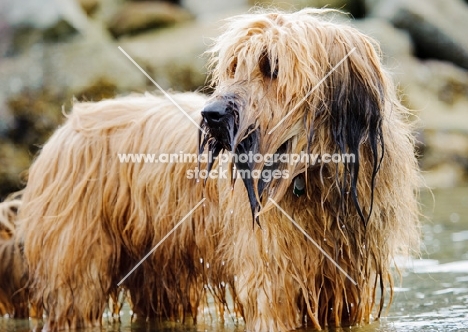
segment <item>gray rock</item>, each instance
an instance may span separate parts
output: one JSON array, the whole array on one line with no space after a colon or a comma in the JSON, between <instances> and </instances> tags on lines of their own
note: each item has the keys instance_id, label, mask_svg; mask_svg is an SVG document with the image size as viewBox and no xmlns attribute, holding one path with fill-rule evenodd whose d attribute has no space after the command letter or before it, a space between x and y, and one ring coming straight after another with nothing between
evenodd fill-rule
<instances>
[{"instance_id":1,"label":"gray rock","mask_svg":"<svg viewBox=\"0 0 468 332\"><path fill-rule=\"evenodd\" d=\"M224 13L234 11L240 8L245 8L245 12L248 8L248 4L249 0L236 0L224 1L202 0L181 0L181 5L186 8L200 20L210 20L214 17L218 16L220 13Z\"/></svg>"},{"instance_id":2,"label":"gray rock","mask_svg":"<svg viewBox=\"0 0 468 332\"><path fill-rule=\"evenodd\" d=\"M26 93L35 95L38 100L45 92L56 97L53 102L58 106L58 114L62 105L71 100L73 96L81 97L84 93L88 98L97 99L100 93L110 96L109 90L119 93L138 90L143 92L146 88L146 78L118 48L118 46L101 38L91 39L80 37L74 43L50 44L36 44L25 54L15 57L5 58L0 61L0 136L4 136L15 125L10 102L16 96ZM44 141L37 141L36 144L40 144ZM95 90L93 94L90 88Z\"/></svg>"},{"instance_id":3,"label":"gray rock","mask_svg":"<svg viewBox=\"0 0 468 332\"><path fill-rule=\"evenodd\" d=\"M8 105L8 98L12 95L19 93L24 89L40 89L43 85L43 72L42 68L43 59L42 48L34 46L28 54L18 58L3 58L0 62L0 136L4 136L12 126L14 121L13 115Z\"/></svg>"},{"instance_id":4,"label":"gray rock","mask_svg":"<svg viewBox=\"0 0 468 332\"><path fill-rule=\"evenodd\" d=\"M28 53L14 58L6 59L0 63L0 94L9 95L17 94L24 90L48 89L53 93L61 92L74 94L100 80L112 81L119 91L125 91L145 87L146 81L143 75L119 50L117 45L96 40L81 38L72 43L54 44L38 44Z\"/></svg>"},{"instance_id":5,"label":"gray rock","mask_svg":"<svg viewBox=\"0 0 468 332\"><path fill-rule=\"evenodd\" d=\"M0 140L0 201L12 192L17 191L23 187L24 183L24 179L22 173L28 169L31 162L31 157L26 149L7 141Z\"/></svg>"},{"instance_id":6,"label":"gray rock","mask_svg":"<svg viewBox=\"0 0 468 332\"><path fill-rule=\"evenodd\" d=\"M411 58L399 59L399 65L393 69L396 82L398 82L401 90L404 103L411 109L417 110L420 121L420 126L428 130L456 130L468 134L468 72L449 63L435 60L429 61L421 61Z\"/></svg>"},{"instance_id":7,"label":"gray rock","mask_svg":"<svg viewBox=\"0 0 468 332\"><path fill-rule=\"evenodd\" d=\"M414 51L412 43L408 33L401 29L397 29L385 20L376 18L368 18L370 19L358 20L352 22L359 30L378 41L384 56L385 62L391 62L394 58L411 57Z\"/></svg>"},{"instance_id":8,"label":"gray rock","mask_svg":"<svg viewBox=\"0 0 468 332\"><path fill-rule=\"evenodd\" d=\"M211 43L210 38L215 37L218 33L216 25L212 23L208 24L191 22L180 26L151 32L135 36L122 38L119 43L125 51L129 53L142 67L146 69L152 78L161 86L165 89L182 90L194 90L204 85L206 78L206 58L200 56L207 50L207 45Z\"/></svg>"},{"instance_id":9,"label":"gray rock","mask_svg":"<svg viewBox=\"0 0 468 332\"><path fill-rule=\"evenodd\" d=\"M13 37L13 29L6 19L6 3L0 1L0 57L6 56L12 47Z\"/></svg>"},{"instance_id":10,"label":"gray rock","mask_svg":"<svg viewBox=\"0 0 468 332\"><path fill-rule=\"evenodd\" d=\"M115 37L117 37L128 34L133 34L153 28L165 27L190 20L191 16L188 11L179 6L164 2L156 2L145 1L141 2L129 2L124 4L112 17L108 25L110 30Z\"/></svg>"},{"instance_id":11,"label":"gray rock","mask_svg":"<svg viewBox=\"0 0 468 332\"><path fill-rule=\"evenodd\" d=\"M409 32L415 46L418 56L429 58L433 58L450 61L459 66L468 69L468 39L465 32L468 31L468 8L462 0L413 0L409 1L405 0L389 0L387 1L370 1L371 15L375 17L379 17L389 21L395 26Z\"/></svg>"},{"instance_id":12,"label":"gray rock","mask_svg":"<svg viewBox=\"0 0 468 332\"><path fill-rule=\"evenodd\" d=\"M46 60L43 68L46 74L45 81L48 86L57 87L62 90L74 92L81 90L100 80L112 81L120 91L126 91L145 87L146 80L142 74L118 49L118 45L110 43L105 43L83 40L71 44L49 45L45 50L45 56Z\"/></svg>"},{"instance_id":13,"label":"gray rock","mask_svg":"<svg viewBox=\"0 0 468 332\"><path fill-rule=\"evenodd\" d=\"M464 169L460 164L450 161L444 162L434 167L423 172L425 183L426 186L432 189L435 188L450 188L462 186L466 181L466 173Z\"/></svg>"},{"instance_id":14,"label":"gray rock","mask_svg":"<svg viewBox=\"0 0 468 332\"><path fill-rule=\"evenodd\" d=\"M146 78L135 66L102 31L95 27L81 36L75 37L71 43L35 43L26 53L13 57L4 58L0 63L0 135L2 151L0 157L0 195L19 189L19 173L28 167L32 155L63 119L61 112L62 105L66 105L67 111L73 97L95 100L121 93L146 90Z\"/></svg>"},{"instance_id":15,"label":"gray rock","mask_svg":"<svg viewBox=\"0 0 468 332\"><path fill-rule=\"evenodd\" d=\"M419 147L422 152L420 163L428 186L433 188L459 186L467 184L468 176L468 72L450 63L435 60L429 61L420 61L410 57L406 58L399 58L399 66L393 68L394 78L398 82L404 104L414 111L417 118L416 128L420 131L420 139L424 145Z\"/></svg>"},{"instance_id":16,"label":"gray rock","mask_svg":"<svg viewBox=\"0 0 468 332\"><path fill-rule=\"evenodd\" d=\"M424 135L424 140L428 148L425 158L425 167L430 168L437 164L442 160L449 161L459 161L468 166L468 134L453 130L439 131L441 130L425 130Z\"/></svg>"},{"instance_id":17,"label":"gray rock","mask_svg":"<svg viewBox=\"0 0 468 332\"><path fill-rule=\"evenodd\" d=\"M78 30L84 27L86 23L86 17L76 1L72 0L63 0L59 1L51 0L24 0L20 1L12 0L5 0L5 16L9 24L15 27L29 27L35 29L41 29L43 30L52 28L59 22L65 20L72 26Z\"/></svg>"},{"instance_id":18,"label":"gray rock","mask_svg":"<svg viewBox=\"0 0 468 332\"><path fill-rule=\"evenodd\" d=\"M29 49L30 46L43 41L52 42L64 41L70 36L82 31L86 28L87 24L86 15L75 0L65 0L61 1L49 0L24 0L20 1L12 0L3 0L0 6L1 12L0 17L3 25L7 26L11 30L12 36L12 40L8 48L8 55L24 52Z\"/></svg>"},{"instance_id":19,"label":"gray rock","mask_svg":"<svg viewBox=\"0 0 468 332\"><path fill-rule=\"evenodd\" d=\"M248 2L252 5L256 5L265 6L268 8L273 6L274 7L286 10L296 10L301 9L306 7L323 8L322 7L339 9L345 12L352 14L355 18L359 18L364 16L365 12L365 0L251 0Z\"/></svg>"}]
</instances>

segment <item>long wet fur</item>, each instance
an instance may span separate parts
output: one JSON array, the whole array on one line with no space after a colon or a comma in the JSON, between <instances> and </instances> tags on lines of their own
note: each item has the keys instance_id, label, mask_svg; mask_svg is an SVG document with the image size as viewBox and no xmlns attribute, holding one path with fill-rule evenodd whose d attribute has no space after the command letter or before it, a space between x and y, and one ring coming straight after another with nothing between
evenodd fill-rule
<instances>
[{"instance_id":1,"label":"long wet fur","mask_svg":"<svg viewBox=\"0 0 468 332\"><path fill-rule=\"evenodd\" d=\"M28 296L28 291L25 287L28 280L26 266L20 252L20 248L16 245L14 237L16 232L17 213L21 204L20 193L8 197L5 201L0 203L0 316L8 315L10 317L21 318L25 318L29 316Z\"/></svg>"},{"instance_id":2,"label":"long wet fur","mask_svg":"<svg viewBox=\"0 0 468 332\"><path fill-rule=\"evenodd\" d=\"M306 9L292 14L260 13L238 16L231 19L211 50L214 93L206 107L217 101L225 102L229 116L220 128L209 126L199 113L207 99L197 94L175 95L175 99L206 132L202 135L165 97L135 96L93 103L76 103L62 128L56 131L32 165L20 215L19 237L29 269L33 304L44 308L47 315L46 329L99 326L108 298L118 293L117 283L203 198L207 200L122 284L138 316L155 316L183 321L188 314L196 320L210 290L222 318L224 310L242 315L248 331L286 331L306 325L318 328L369 323L374 308L376 318L391 299L393 285L390 266L395 255L408 254L418 246L417 168L407 110L397 100L393 84L381 64L377 44L350 26L331 22L329 11ZM194 153L200 151L237 153L251 151L263 154L296 153L356 153L356 162L345 164L275 164L274 168L288 171L291 176L266 183L231 178L202 181L187 178L187 171L198 164L120 163L116 153ZM281 206L346 273L348 277L297 229L273 202ZM308 93L353 47L357 49L312 93ZM306 193L299 197L293 194L293 181L298 175L305 179ZM267 167L263 163L236 164L240 169L261 170ZM305 97L304 102L271 134L267 133ZM219 164L199 166L217 168Z\"/></svg>"},{"instance_id":3,"label":"long wet fur","mask_svg":"<svg viewBox=\"0 0 468 332\"><path fill-rule=\"evenodd\" d=\"M252 151L263 155L312 153L320 155L349 153L355 155L354 162L310 165L302 163L276 165L277 170L288 171L290 176L266 182L260 179L236 181L233 188L229 181L220 182L220 221L222 238L218 258L228 263L229 275L235 275L234 289L242 306L247 329L257 331L290 330L307 324L316 328L368 323L374 308L375 317L379 317L386 302L391 302L393 284L390 267L395 256L418 250L419 230L417 196L419 177L408 111L397 99L394 85L382 65L378 45L371 39L350 26L334 23L332 17L339 14L334 11L307 9L292 14L270 13L250 14L232 18L210 51L214 93L206 109L213 103L225 103L226 116L215 126L210 125L209 117L202 122L206 135L202 135L201 147L216 153L223 149L235 154ZM273 203L279 204L346 273L347 277L303 235ZM293 194L293 180L298 176L305 178L306 194L299 197ZM262 162L246 164L233 162L236 168L262 171L268 167ZM261 227L252 228L252 213ZM335 71L320 83L335 66ZM285 116L284 121L270 134ZM251 211L241 206L251 206Z\"/></svg>"},{"instance_id":4,"label":"long wet fur","mask_svg":"<svg viewBox=\"0 0 468 332\"><path fill-rule=\"evenodd\" d=\"M196 159L191 163L119 163L118 153L197 153L197 129L167 98L147 94L104 101L75 104L64 125L54 133L30 168L28 183L24 193L19 236L29 268L33 304L44 308L47 315L46 329L53 330L67 328L99 326L109 298L117 296L119 282L203 197L203 191L210 190L196 180L187 178L186 171L197 166ZM213 245L204 236L215 233L208 222L217 216L217 199L215 196L195 211L122 285L130 292L130 301L136 315L145 317L158 316L182 320L186 312L195 317L204 291L203 268L199 258L213 256ZM187 93L172 96L197 123L201 120L200 113L206 98L198 94Z\"/></svg>"}]
</instances>

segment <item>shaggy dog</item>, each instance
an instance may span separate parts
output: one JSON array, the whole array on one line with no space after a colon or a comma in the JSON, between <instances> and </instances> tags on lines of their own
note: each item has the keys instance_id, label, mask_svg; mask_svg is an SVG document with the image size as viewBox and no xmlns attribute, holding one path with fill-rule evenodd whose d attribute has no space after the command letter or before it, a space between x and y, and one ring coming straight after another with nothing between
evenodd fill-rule
<instances>
[{"instance_id":1,"label":"shaggy dog","mask_svg":"<svg viewBox=\"0 0 468 332\"><path fill-rule=\"evenodd\" d=\"M21 204L20 193L19 193L8 198L0 204L0 317L7 314L11 317L20 318L28 317L29 313L28 304L28 293L25 287L27 280L27 274L25 268L24 262L19 249L15 244L14 236L16 231L17 212Z\"/></svg>"},{"instance_id":2,"label":"shaggy dog","mask_svg":"<svg viewBox=\"0 0 468 332\"><path fill-rule=\"evenodd\" d=\"M352 27L332 22L331 11L307 9L294 13L256 13L233 17L210 51L214 94L209 100L197 94L173 95L174 100L204 129L200 132L168 99L148 95L75 105L65 124L56 131L32 165L20 215L19 236L29 268L33 304L44 308L47 314L46 329L99 325L109 296L116 296L120 284L128 294L136 315L184 320L187 314L196 319L210 291L222 319L224 309L241 314L249 331L285 331L307 325L318 328L369 323L372 311L379 317L386 303L391 301L393 284L390 267L395 254L407 254L418 245L417 167L406 109L399 103L389 76L382 67L377 44ZM183 153L210 153L224 158L197 163L121 162L118 153L173 154ZM351 154L355 159L329 163L303 160L282 161L281 157L302 154L321 156ZM219 178L199 182L193 170L210 171ZM272 157L274 161L238 158L249 154ZM145 256L142 265L132 269Z\"/></svg>"}]
</instances>

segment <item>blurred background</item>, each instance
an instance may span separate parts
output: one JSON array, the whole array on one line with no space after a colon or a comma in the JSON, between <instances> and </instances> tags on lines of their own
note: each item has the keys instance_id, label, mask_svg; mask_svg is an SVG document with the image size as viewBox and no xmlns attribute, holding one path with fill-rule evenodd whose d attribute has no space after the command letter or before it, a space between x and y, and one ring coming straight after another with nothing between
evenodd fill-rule
<instances>
[{"instance_id":1,"label":"blurred background","mask_svg":"<svg viewBox=\"0 0 468 332\"><path fill-rule=\"evenodd\" d=\"M80 100L97 100L134 91L153 91L156 87L116 48L120 46L132 57L165 89L182 90L201 90L206 84L205 58L201 55L210 43L210 39L219 33L222 18L247 11L254 5L279 7L288 10L306 7L326 7L338 8L351 14L348 20L381 43L387 67L393 72L402 100L419 117L418 132L420 162L428 187L443 188L466 186L468 178L468 0L284 0L276 2L252 0L175 0L161 1L89 0L0 0L0 202L10 192L20 189L24 183L24 173L39 148L63 119L62 111L69 112L73 98Z\"/></svg>"},{"instance_id":2,"label":"blurred background","mask_svg":"<svg viewBox=\"0 0 468 332\"><path fill-rule=\"evenodd\" d=\"M252 0L176 0L168 1L82 0L0 0L0 202L10 193L24 187L26 171L38 150L64 118L62 112L69 112L73 99L95 101L131 92L155 91L155 87L117 47L121 46L164 89L206 91L206 59L202 55L214 37L219 34L223 18L248 11L254 5L279 7L288 10L309 6L338 8L350 13L348 21L380 42L384 55L384 62L393 74L401 98L406 106L413 110L416 118L419 160L427 186L421 193L423 243L421 256L407 263L402 286L398 287L388 320L381 320L380 325L356 329L356 331L451 331L468 330L468 37L468 0L282 0L277 2ZM0 318L0 329L8 331L18 331L17 322ZM30 323L24 320L26 331Z\"/></svg>"}]
</instances>

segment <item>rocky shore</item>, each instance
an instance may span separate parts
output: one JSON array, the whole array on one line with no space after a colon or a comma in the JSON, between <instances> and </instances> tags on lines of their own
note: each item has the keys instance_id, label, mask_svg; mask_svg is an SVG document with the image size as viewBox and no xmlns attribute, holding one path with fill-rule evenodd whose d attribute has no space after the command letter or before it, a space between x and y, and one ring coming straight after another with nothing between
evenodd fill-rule
<instances>
[{"instance_id":1,"label":"rocky shore","mask_svg":"<svg viewBox=\"0 0 468 332\"><path fill-rule=\"evenodd\" d=\"M9 193L21 188L29 165L40 147L64 118L63 114L70 110L73 100L97 100L135 91L155 91L155 86L135 66L118 47L126 52L153 78L165 89L209 91L206 85L206 58L202 55L210 43L210 39L219 33L220 20L234 14L246 12L254 5L271 7L272 1L235 0L223 2L203 0L157 1L91 0L27 0L21 1L7 0L0 3L0 201ZM275 5L284 9L327 6L350 12L351 16L344 18L380 42L386 63L399 85L400 95L406 106L413 109L417 122L418 152L427 185L432 188L468 185L468 37L468 2L460 0L342 0L281 0Z\"/></svg>"}]
</instances>

